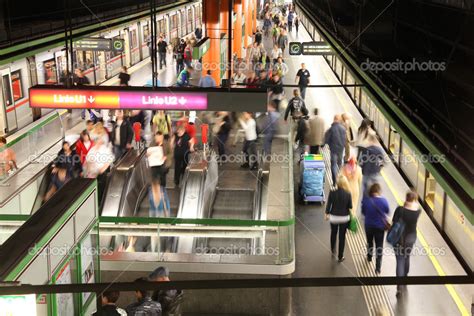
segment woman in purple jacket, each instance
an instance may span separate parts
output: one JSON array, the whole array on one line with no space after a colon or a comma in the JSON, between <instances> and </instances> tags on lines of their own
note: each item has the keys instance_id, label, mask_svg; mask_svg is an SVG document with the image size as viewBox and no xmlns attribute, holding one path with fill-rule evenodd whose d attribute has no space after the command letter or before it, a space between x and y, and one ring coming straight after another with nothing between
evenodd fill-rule
<instances>
[{"instance_id":1,"label":"woman in purple jacket","mask_svg":"<svg viewBox=\"0 0 474 316\"><path fill-rule=\"evenodd\" d=\"M378 275L381 270L384 234L388 221L387 217L389 212L389 208L388 201L381 194L381 186L377 183L375 183L369 188L368 195L364 195L362 202L362 213L365 217L365 228L367 240L367 259L370 263L374 254L374 242L375 244L376 267L375 271Z\"/></svg>"}]
</instances>

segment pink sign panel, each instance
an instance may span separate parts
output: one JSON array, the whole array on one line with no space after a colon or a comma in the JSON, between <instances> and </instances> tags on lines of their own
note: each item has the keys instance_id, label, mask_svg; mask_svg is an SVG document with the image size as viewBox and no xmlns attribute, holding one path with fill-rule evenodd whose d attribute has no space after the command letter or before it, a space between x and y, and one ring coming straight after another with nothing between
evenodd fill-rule
<instances>
[{"instance_id":1,"label":"pink sign panel","mask_svg":"<svg viewBox=\"0 0 474 316\"><path fill-rule=\"evenodd\" d=\"M134 91L77 89L45 89L32 87L30 90L30 106L41 108L65 108L69 109L76 108L107 109L146 109L169 110L207 110L208 104L207 93L197 92L147 91Z\"/></svg>"}]
</instances>

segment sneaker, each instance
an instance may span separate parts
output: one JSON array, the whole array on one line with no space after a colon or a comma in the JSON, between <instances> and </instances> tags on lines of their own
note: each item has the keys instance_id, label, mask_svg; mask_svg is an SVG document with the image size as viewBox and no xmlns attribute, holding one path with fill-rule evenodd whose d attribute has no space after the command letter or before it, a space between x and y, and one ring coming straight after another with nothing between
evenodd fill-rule
<instances>
[{"instance_id":1,"label":"sneaker","mask_svg":"<svg viewBox=\"0 0 474 316\"><path fill-rule=\"evenodd\" d=\"M372 261L372 257L371 256L367 256L367 261L370 262Z\"/></svg>"},{"instance_id":2,"label":"sneaker","mask_svg":"<svg viewBox=\"0 0 474 316\"><path fill-rule=\"evenodd\" d=\"M375 271L375 272L377 275L381 273L381 269L380 268L376 268Z\"/></svg>"},{"instance_id":3,"label":"sneaker","mask_svg":"<svg viewBox=\"0 0 474 316\"><path fill-rule=\"evenodd\" d=\"M247 163L242 164L240 167L243 168L249 168L249 164Z\"/></svg>"},{"instance_id":4,"label":"sneaker","mask_svg":"<svg viewBox=\"0 0 474 316\"><path fill-rule=\"evenodd\" d=\"M344 261L345 259L345 257L342 257L338 259L339 264L340 263Z\"/></svg>"}]
</instances>

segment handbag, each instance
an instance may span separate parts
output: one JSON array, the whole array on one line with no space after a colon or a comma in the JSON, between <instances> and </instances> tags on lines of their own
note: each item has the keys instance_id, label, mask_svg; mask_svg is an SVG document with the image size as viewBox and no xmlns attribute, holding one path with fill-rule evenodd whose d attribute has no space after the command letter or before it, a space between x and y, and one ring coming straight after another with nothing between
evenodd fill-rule
<instances>
[{"instance_id":1,"label":"handbag","mask_svg":"<svg viewBox=\"0 0 474 316\"><path fill-rule=\"evenodd\" d=\"M377 206L373 201L371 198L369 198L372 204L379 213L381 214L383 219L382 220L384 224L384 231L386 231L390 230L392 226L390 222L387 219L385 215Z\"/></svg>"},{"instance_id":2,"label":"handbag","mask_svg":"<svg viewBox=\"0 0 474 316\"><path fill-rule=\"evenodd\" d=\"M405 223L403 219L404 210L402 208L402 213L400 218L394 223L393 224L388 232L387 237L387 242L393 246L397 246L400 242L403 236L406 224Z\"/></svg>"},{"instance_id":3,"label":"handbag","mask_svg":"<svg viewBox=\"0 0 474 316\"><path fill-rule=\"evenodd\" d=\"M357 233L358 229L358 220L356 216L353 216L351 213L350 218L349 225L348 229L354 233Z\"/></svg>"}]
</instances>

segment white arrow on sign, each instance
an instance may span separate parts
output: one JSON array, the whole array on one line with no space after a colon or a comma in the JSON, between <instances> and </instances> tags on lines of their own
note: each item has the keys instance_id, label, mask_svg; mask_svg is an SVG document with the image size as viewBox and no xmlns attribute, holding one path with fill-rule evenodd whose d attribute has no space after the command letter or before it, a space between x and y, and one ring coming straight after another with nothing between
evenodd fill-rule
<instances>
[{"instance_id":1,"label":"white arrow on sign","mask_svg":"<svg viewBox=\"0 0 474 316\"><path fill-rule=\"evenodd\" d=\"M89 103L93 103L95 100L95 98L91 96L90 95L88 99Z\"/></svg>"},{"instance_id":2,"label":"white arrow on sign","mask_svg":"<svg viewBox=\"0 0 474 316\"><path fill-rule=\"evenodd\" d=\"M187 100L183 97L182 97L177 101L182 105L186 104Z\"/></svg>"}]
</instances>

